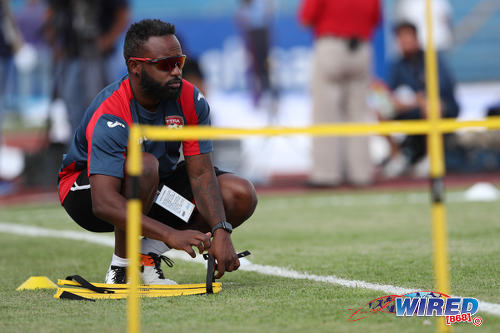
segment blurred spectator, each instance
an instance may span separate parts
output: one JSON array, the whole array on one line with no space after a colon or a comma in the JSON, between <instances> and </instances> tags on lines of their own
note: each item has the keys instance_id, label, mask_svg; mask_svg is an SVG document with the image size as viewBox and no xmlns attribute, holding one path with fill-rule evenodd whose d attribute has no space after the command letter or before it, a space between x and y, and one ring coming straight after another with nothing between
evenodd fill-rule
<instances>
[{"instance_id":1,"label":"blurred spectator","mask_svg":"<svg viewBox=\"0 0 500 333\"><path fill-rule=\"evenodd\" d=\"M10 0L0 0L0 196L7 194L14 191L15 187L11 180L17 177L23 168L23 157L21 152L2 145L3 141L3 119L7 86L15 68L14 69L13 55L20 49L23 42L12 15L10 8Z\"/></svg>"},{"instance_id":2,"label":"blurred spectator","mask_svg":"<svg viewBox=\"0 0 500 333\"><path fill-rule=\"evenodd\" d=\"M372 73L371 62L372 51L370 41L374 29L380 21L380 5L378 0L303 0L299 15L302 24L313 28L316 39L314 47L314 70L312 87L313 103L313 124L340 122L369 122L373 116L367 105L367 96ZM312 150L312 168L308 184L315 187L334 186L341 184L344 180L344 169L342 164L346 162L345 171L347 181L356 187L370 184L373 179L373 168L369 150L369 137L350 137L341 142L341 138L314 138Z\"/></svg>"},{"instance_id":3,"label":"blurred spectator","mask_svg":"<svg viewBox=\"0 0 500 333\"><path fill-rule=\"evenodd\" d=\"M30 96L47 96L49 93L49 84L48 80L50 69L50 58L49 51L43 37L43 32L44 18L47 8L45 3L40 0L26 0L17 13L16 18L16 22L25 42L34 48L34 52L36 52L36 63L30 71L20 71L20 88L22 97Z\"/></svg>"},{"instance_id":4,"label":"blurred spectator","mask_svg":"<svg viewBox=\"0 0 500 333\"><path fill-rule=\"evenodd\" d=\"M435 46L438 51L444 51L450 49L453 43L452 16L452 8L448 0L432 0L433 34ZM426 11L426 0L398 0L396 8L395 22L401 22L406 21L415 25L417 29L419 41L423 48L426 49L427 34Z\"/></svg>"},{"instance_id":5,"label":"blurred spectator","mask_svg":"<svg viewBox=\"0 0 500 333\"><path fill-rule=\"evenodd\" d=\"M14 53L19 50L23 42L12 15L10 8L10 0L0 0L0 146L2 139L2 133L3 117L7 85L10 80L11 74L14 69L13 58Z\"/></svg>"},{"instance_id":6,"label":"blurred spectator","mask_svg":"<svg viewBox=\"0 0 500 333\"><path fill-rule=\"evenodd\" d=\"M272 18L274 9L274 0L240 0L240 6L236 13L236 22L242 33L247 51L251 62L250 71L250 83L253 95L254 104L258 105L264 93L270 93L274 98L275 92L271 86L269 64L270 39Z\"/></svg>"},{"instance_id":7,"label":"blurred spectator","mask_svg":"<svg viewBox=\"0 0 500 333\"><path fill-rule=\"evenodd\" d=\"M200 90L202 94L206 96L206 89L204 75L199 64L199 62L196 58L192 58L188 56L184 65L182 73L182 77L194 85Z\"/></svg>"},{"instance_id":8,"label":"blurred spectator","mask_svg":"<svg viewBox=\"0 0 500 333\"><path fill-rule=\"evenodd\" d=\"M56 95L60 96L66 104L73 133L80 121L86 108L98 92L115 78L109 77L110 62L118 40L129 21L129 10L127 0L75 0L71 1L61 0L49 0L46 35L54 50L56 66Z\"/></svg>"},{"instance_id":9,"label":"blurred spectator","mask_svg":"<svg viewBox=\"0 0 500 333\"><path fill-rule=\"evenodd\" d=\"M182 74L183 78L190 82L198 88L204 96L207 96L206 90L205 77L199 61L197 57L190 51L187 43L184 39L181 34L177 33L176 36L179 42L183 47L183 52L186 56L186 60L183 69Z\"/></svg>"},{"instance_id":10,"label":"blurred spectator","mask_svg":"<svg viewBox=\"0 0 500 333\"><path fill-rule=\"evenodd\" d=\"M397 120L422 119L427 117L427 113L425 89L425 74L424 53L419 44L416 27L411 22L400 22L395 28L396 40L401 52L401 57L392 66L388 83L393 93L394 114L391 118ZM426 137L422 135L406 136L396 151L392 151L392 157L385 167L384 173L388 178L396 177L407 171L410 167L415 166L420 160L426 156ZM458 116L459 108L454 94L455 82L442 58L438 56L438 64L439 86L441 102L441 115L446 118L453 118Z\"/></svg>"}]
</instances>

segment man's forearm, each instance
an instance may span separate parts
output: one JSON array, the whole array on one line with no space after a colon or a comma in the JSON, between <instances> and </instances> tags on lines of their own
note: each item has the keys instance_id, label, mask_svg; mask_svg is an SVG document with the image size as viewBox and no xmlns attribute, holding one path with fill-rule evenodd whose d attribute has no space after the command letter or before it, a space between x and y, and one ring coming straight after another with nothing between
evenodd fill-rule
<instances>
[{"instance_id":1,"label":"man's forearm","mask_svg":"<svg viewBox=\"0 0 500 333\"><path fill-rule=\"evenodd\" d=\"M209 225L211 227L220 222L226 219L221 193L217 179L213 169L212 169L198 176L190 178L191 185L195 201L196 201L197 207L200 213Z\"/></svg>"}]
</instances>

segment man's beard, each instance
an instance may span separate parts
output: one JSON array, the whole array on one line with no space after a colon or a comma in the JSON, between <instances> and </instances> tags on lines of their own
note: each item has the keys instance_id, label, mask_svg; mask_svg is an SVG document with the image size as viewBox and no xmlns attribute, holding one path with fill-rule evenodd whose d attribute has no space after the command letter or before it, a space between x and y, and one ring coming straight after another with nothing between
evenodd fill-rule
<instances>
[{"instance_id":1,"label":"man's beard","mask_svg":"<svg viewBox=\"0 0 500 333\"><path fill-rule=\"evenodd\" d=\"M161 102L169 100L176 100L180 96L182 85L182 80L176 78L169 81L163 85L155 80L150 76L146 72L143 67L141 74L140 82L140 86L143 92L148 96L152 98ZM172 88L167 85L172 83L178 83L180 84L179 88Z\"/></svg>"}]
</instances>

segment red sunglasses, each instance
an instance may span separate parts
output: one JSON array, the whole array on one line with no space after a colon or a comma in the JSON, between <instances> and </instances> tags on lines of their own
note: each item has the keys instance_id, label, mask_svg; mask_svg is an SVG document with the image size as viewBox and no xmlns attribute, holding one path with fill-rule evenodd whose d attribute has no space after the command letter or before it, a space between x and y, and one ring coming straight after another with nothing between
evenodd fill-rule
<instances>
[{"instance_id":1,"label":"red sunglasses","mask_svg":"<svg viewBox=\"0 0 500 333\"><path fill-rule=\"evenodd\" d=\"M177 56L160 58L145 58L133 57L129 57L130 60L135 60L144 62L152 64L162 71L169 72L173 70L176 66L180 69L182 69L185 63L186 55Z\"/></svg>"}]
</instances>

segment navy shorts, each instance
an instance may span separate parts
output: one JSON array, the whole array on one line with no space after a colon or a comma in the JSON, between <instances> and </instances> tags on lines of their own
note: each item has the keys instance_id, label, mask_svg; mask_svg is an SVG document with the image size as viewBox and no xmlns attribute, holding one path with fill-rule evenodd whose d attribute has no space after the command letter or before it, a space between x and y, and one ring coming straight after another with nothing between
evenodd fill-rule
<instances>
[{"instance_id":1,"label":"navy shorts","mask_svg":"<svg viewBox=\"0 0 500 333\"><path fill-rule=\"evenodd\" d=\"M92 202L90 184L86 168L81 173L70 191L63 202L63 206L72 219L83 228L89 231L96 232L111 232L115 230L113 225L96 217L92 211ZM172 175L160 181L159 190L164 184L188 200L194 202L194 198L184 162L180 162ZM148 215L148 216L174 228L179 229L186 229L186 222L154 203ZM214 167L215 175L219 176L227 172Z\"/></svg>"}]
</instances>

